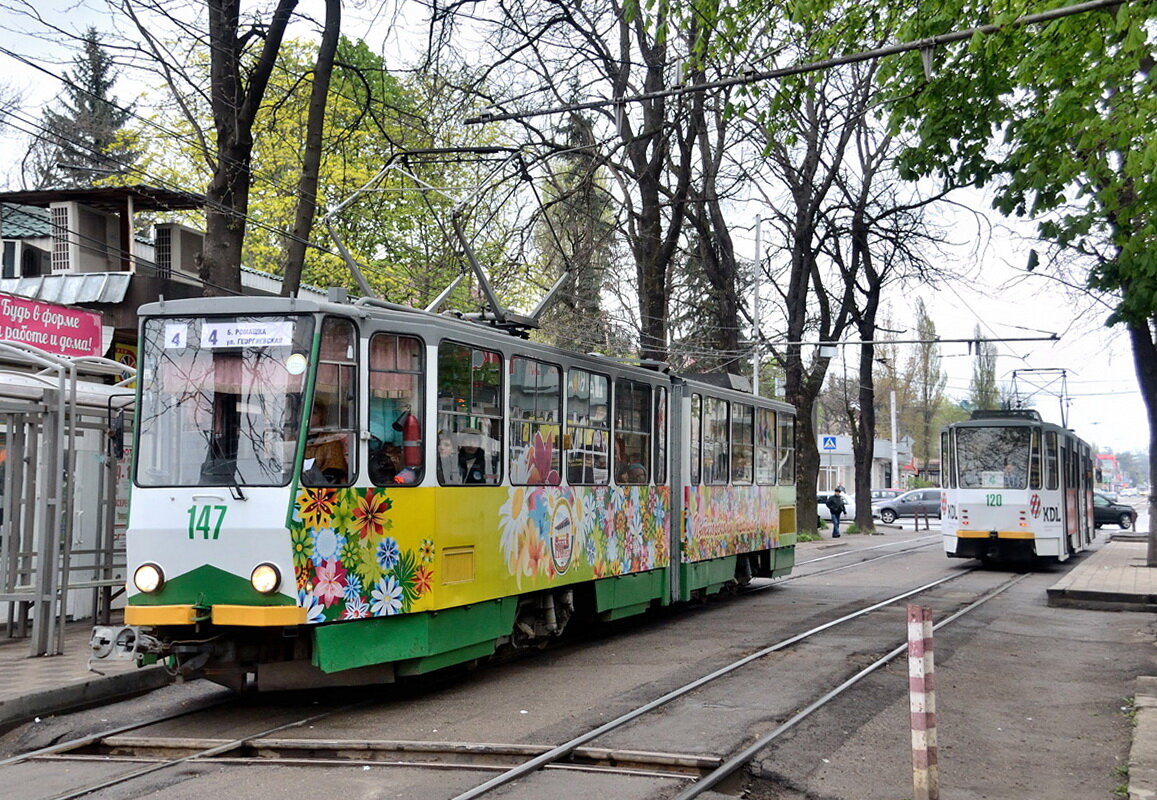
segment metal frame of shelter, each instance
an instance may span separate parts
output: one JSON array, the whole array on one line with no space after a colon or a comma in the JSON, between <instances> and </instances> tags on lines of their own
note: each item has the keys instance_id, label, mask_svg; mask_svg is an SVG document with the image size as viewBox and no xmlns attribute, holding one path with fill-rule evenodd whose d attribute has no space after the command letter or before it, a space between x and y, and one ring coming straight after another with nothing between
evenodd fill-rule
<instances>
[{"instance_id":1,"label":"metal frame of shelter","mask_svg":"<svg viewBox=\"0 0 1157 800\"><path fill-rule=\"evenodd\" d=\"M94 617L107 624L116 590L124 585L124 551L114 541L118 460L112 455L111 425L116 412L132 407L136 395L122 385L132 380L134 368L100 357L65 358L22 343L0 341L0 426L7 452L0 504L0 602L7 602L7 637L29 637L31 656L62 654L71 592L91 591ZM85 430L100 430L103 447L99 477L95 548L79 550L74 539L78 436ZM122 379L116 386L79 381L78 372L114 374ZM75 573L83 571L86 575L77 581Z\"/></svg>"}]
</instances>

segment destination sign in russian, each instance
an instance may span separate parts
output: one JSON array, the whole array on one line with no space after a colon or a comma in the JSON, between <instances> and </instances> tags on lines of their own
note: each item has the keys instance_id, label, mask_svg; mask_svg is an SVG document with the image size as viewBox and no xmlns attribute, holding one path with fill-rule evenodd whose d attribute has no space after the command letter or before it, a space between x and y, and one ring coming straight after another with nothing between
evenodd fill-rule
<instances>
[{"instance_id":1,"label":"destination sign in russian","mask_svg":"<svg viewBox=\"0 0 1157 800\"><path fill-rule=\"evenodd\" d=\"M293 343L293 323L285 321L270 321L266 322L204 322L201 331L201 348L225 348L287 346Z\"/></svg>"}]
</instances>

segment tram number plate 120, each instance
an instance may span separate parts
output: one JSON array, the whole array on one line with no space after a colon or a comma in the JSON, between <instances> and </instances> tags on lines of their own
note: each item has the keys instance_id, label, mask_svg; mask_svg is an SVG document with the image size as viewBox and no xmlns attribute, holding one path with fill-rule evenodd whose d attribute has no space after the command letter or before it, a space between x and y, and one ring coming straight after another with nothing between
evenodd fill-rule
<instances>
[{"instance_id":1,"label":"tram number plate 120","mask_svg":"<svg viewBox=\"0 0 1157 800\"><path fill-rule=\"evenodd\" d=\"M986 506L1002 506L1003 500L1003 496L1000 494L986 494Z\"/></svg>"},{"instance_id":2,"label":"tram number plate 120","mask_svg":"<svg viewBox=\"0 0 1157 800\"><path fill-rule=\"evenodd\" d=\"M187 510L188 516L188 535L191 540L196 538L195 534L199 532L204 540L217 540L228 508L223 505L204 506L194 505Z\"/></svg>"}]
</instances>

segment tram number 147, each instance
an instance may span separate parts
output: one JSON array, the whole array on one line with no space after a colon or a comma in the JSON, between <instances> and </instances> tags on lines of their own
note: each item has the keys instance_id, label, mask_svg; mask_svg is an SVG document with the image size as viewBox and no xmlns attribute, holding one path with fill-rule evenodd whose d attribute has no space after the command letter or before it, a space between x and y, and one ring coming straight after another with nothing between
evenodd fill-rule
<instances>
[{"instance_id":1,"label":"tram number 147","mask_svg":"<svg viewBox=\"0 0 1157 800\"><path fill-rule=\"evenodd\" d=\"M1003 496L998 493L990 493L985 495L986 499L986 506L993 507L998 507L1003 505Z\"/></svg>"},{"instance_id":2,"label":"tram number 147","mask_svg":"<svg viewBox=\"0 0 1157 800\"><path fill-rule=\"evenodd\" d=\"M199 532L205 540L217 540L228 508L223 505L193 505L187 511L189 519L188 524L188 535L191 540L196 538L195 533Z\"/></svg>"}]
</instances>

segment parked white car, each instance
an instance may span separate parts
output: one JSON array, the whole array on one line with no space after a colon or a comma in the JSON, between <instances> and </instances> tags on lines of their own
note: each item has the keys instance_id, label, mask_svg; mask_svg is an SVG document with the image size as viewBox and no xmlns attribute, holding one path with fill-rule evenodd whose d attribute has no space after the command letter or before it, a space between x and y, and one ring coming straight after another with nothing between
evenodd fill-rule
<instances>
[{"instance_id":1,"label":"parked white car","mask_svg":"<svg viewBox=\"0 0 1157 800\"><path fill-rule=\"evenodd\" d=\"M817 495L817 514L819 520L831 521L831 514L826 505L827 498L831 496L832 492L819 492ZM850 521L854 518L856 509L854 496L843 492L843 496L845 503L845 511L841 518L842 521Z\"/></svg>"}]
</instances>

